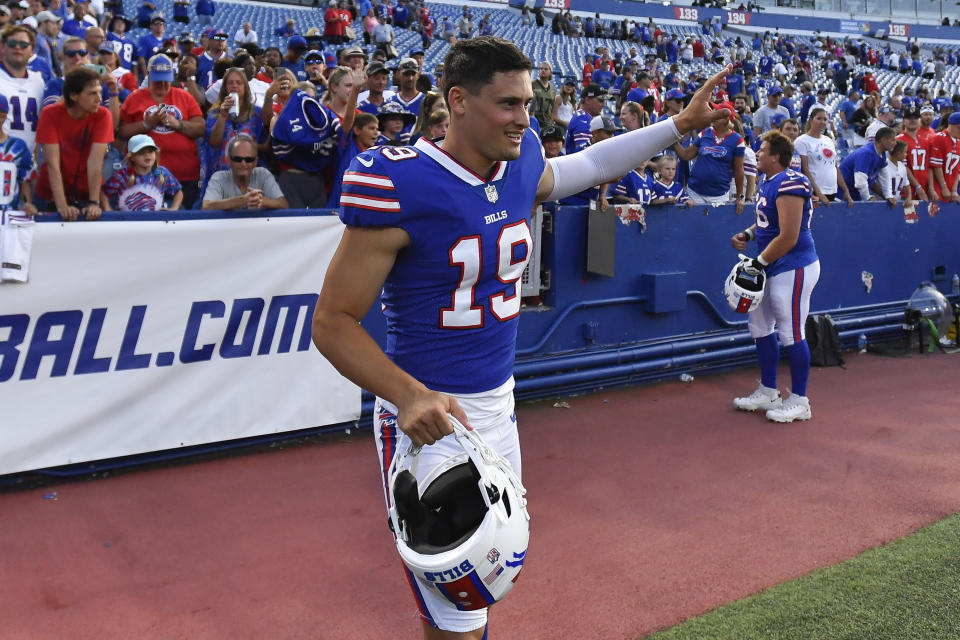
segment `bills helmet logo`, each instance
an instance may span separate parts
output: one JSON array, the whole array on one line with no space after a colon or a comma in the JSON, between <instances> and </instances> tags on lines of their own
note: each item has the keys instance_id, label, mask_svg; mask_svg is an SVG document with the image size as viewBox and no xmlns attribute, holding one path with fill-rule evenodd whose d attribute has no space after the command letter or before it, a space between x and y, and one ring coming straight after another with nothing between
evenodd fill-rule
<instances>
[{"instance_id":1,"label":"bills helmet logo","mask_svg":"<svg viewBox=\"0 0 960 640\"><path fill-rule=\"evenodd\" d=\"M829 159L830 158L834 155L834 151L833 150L828 148L823 148L822 152L825 157Z\"/></svg>"}]
</instances>

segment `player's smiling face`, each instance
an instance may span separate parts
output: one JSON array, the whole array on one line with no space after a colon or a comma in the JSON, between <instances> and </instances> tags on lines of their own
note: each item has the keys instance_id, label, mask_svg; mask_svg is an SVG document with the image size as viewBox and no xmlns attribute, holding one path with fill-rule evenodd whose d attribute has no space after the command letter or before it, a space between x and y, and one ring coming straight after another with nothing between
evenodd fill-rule
<instances>
[{"instance_id":1,"label":"player's smiling face","mask_svg":"<svg viewBox=\"0 0 960 640\"><path fill-rule=\"evenodd\" d=\"M462 122L475 150L492 163L501 160L512 160L519 157L521 141L525 130L530 124L527 107L533 96L529 73L522 70L504 72L496 72L491 83L484 85L476 95L464 92L464 116Z\"/></svg>"}]
</instances>

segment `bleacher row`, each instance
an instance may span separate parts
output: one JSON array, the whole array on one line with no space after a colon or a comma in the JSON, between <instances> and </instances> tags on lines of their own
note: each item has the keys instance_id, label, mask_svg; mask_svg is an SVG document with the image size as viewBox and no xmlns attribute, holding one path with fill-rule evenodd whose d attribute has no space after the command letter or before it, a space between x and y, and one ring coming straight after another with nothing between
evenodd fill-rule
<instances>
[{"instance_id":1,"label":"bleacher row","mask_svg":"<svg viewBox=\"0 0 960 640\"><path fill-rule=\"evenodd\" d=\"M518 43L535 64L545 60L552 64L557 80L566 77L580 78L585 54L593 52L597 46L606 45L613 56L619 53L626 56L634 42L584 37L575 38L553 34L549 26L542 27L523 25L519 11L492 5L483 7L474 5L471 9L476 26L484 15L489 14L494 34ZM326 7L308 8L285 5L277 6L256 2L229 2L222 0L217 3L215 24L229 35L231 48L233 35L248 20L258 33L261 47L275 46L285 51L285 39L274 33L289 17L295 20L297 33L304 33L311 27L324 27L323 13ZM891 94L897 85L914 90L922 85L927 86L934 97L941 88L951 95L960 91L960 67L949 67L944 80L925 80L918 76L872 67L883 97ZM724 31L717 37L703 36L699 25L673 25L662 26L667 33L704 39L705 44L713 40L722 42L744 34ZM422 45L420 34L407 29L395 28L396 46L401 56ZM440 39L434 39L425 52L424 65L429 72L449 52L449 44ZM459 18L463 5L455 4L427 3L430 13L440 25L444 17ZM715 73L722 66L708 60L697 60L681 66L681 75L685 76L695 69L703 75ZM811 81L818 87L831 85L822 67L814 62ZM156 8L168 17L173 15L173 0L155 0ZM130 17L136 13L139 0L124 0L124 12ZM792 36L795 43L817 47L814 36ZM834 93L827 104L838 119L836 110L843 97ZM358 38L349 44L363 46L361 20L353 23ZM169 21L167 36L178 36L183 25ZM862 75L868 68L858 65L851 75ZM185 27L198 36L199 26L195 24ZM646 21L642 15L625 16L629 20ZM145 30L133 29L133 37L139 37ZM761 81L760 99L766 95ZM922 53L929 57L932 50L925 48ZM372 46L365 46L366 51L372 51Z\"/></svg>"}]
</instances>

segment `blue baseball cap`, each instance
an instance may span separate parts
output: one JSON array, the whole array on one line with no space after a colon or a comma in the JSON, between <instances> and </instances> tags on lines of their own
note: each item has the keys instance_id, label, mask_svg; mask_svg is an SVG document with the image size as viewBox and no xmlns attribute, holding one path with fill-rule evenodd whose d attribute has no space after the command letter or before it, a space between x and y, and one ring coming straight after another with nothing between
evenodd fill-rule
<instances>
[{"instance_id":1,"label":"blue baseball cap","mask_svg":"<svg viewBox=\"0 0 960 640\"><path fill-rule=\"evenodd\" d=\"M775 86L770 87L767 92L768 95L775 95L782 94L783 90L779 85L775 85Z\"/></svg>"},{"instance_id":2,"label":"blue baseball cap","mask_svg":"<svg viewBox=\"0 0 960 640\"><path fill-rule=\"evenodd\" d=\"M778 127L783 121L787 119L787 116L781 113L777 113L770 116L770 121L772 125Z\"/></svg>"},{"instance_id":3,"label":"blue baseball cap","mask_svg":"<svg viewBox=\"0 0 960 640\"><path fill-rule=\"evenodd\" d=\"M677 100L682 101L685 94L681 90L677 89L670 89L665 95L665 100Z\"/></svg>"},{"instance_id":4,"label":"blue baseball cap","mask_svg":"<svg viewBox=\"0 0 960 640\"><path fill-rule=\"evenodd\" d=\"M960 125L960 112L954 112L949 115L948 122L949 125Z\"/></svg>"},{"instance_id":5,"label":"blue baseball cap","mask_svg":"<svg viewBox=\"0 0 960 640\"><path fill-rule=\"evenodd\" d=\"M307 49L307 43L305 38L299 35L294 35L287 40L287 49Z\"/></svg>"},{"instance_id":6,"label":"blue baseball cap","mask_svg":"<svg viewBox=\"0 0 960 640\"><path fill-rule=\"evenodd\" d=\"M157 54L150 59L149 66L149 80L159 82L172 82L174 78L174 69L173 64L170 58L163 54Z\"/></svg>"},{"instance_id":7,"label":"blue baseball cap","mask_svg":"<svg viewBox=\"0 0 960 640\"><path fill-rule=\"evenodd\" d=\"M5 113L9 112L8 100L4 95L0 94L0 112Z\"/></svg>"}]
</instances>

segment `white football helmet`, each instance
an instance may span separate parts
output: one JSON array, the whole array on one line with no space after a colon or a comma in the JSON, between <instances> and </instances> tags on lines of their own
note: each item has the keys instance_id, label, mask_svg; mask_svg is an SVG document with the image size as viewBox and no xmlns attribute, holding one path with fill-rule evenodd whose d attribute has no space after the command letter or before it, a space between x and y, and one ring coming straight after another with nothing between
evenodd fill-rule
<instances>
[{"instance_id":1,"label":"white football helmet","mask_svg":"<svg viewBox=\"0 0 960 640\"><path fill-rule=\"evenodd\" d=\"M409 570L434 589L444 602L460 610L473 610L488 607L506 596L518 578L525 559L529 538L529 515L526 508L525 489L507 460L485 444L478 433L467 429L455 419L450 417L456 439L464 451L450 456L438 465L418 484L416 477L419 448L410 444L396 456L389 471L390 521L401 558Z\"/></svg>"},{"instance_id":2,"label":"white football helmet","mask_svg":"<svg viewBox=\"0 0 960 640\"><path fill-rule=\"evenodd\" d=\"M748 313L758 307L763 297L766 278L765 274L762 270L755 275L751 275L747 269L752 262L752 259L740 253L738 262L734 266L724 283L724 293L730 308L739 313Z\"/></svg>"}]
</instances>

